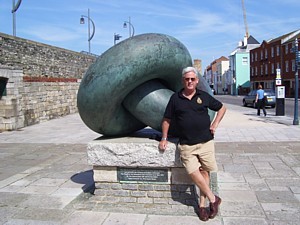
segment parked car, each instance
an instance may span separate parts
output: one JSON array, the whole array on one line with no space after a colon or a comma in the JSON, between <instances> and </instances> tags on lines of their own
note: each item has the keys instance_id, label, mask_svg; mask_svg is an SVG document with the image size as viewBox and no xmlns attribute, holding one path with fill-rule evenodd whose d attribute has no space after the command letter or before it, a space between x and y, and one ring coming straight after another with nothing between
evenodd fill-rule
<instances>
[{"instance_id":1,"label":"parked car","mask_svg":"<svg viewBox=\"0 0 300 225\"><path fill-rule=\"evenodd\" d=\"M275 91L271 89L266 89L264 90L264 94L267 98L267 101L265 106L268 106L274 108L276 104L276 100ZM257 90L251 90L243 99L243 106L247 106L250 105L255 108L256 108L255 102L256 94Z\"/></svg>"}]
</instances>

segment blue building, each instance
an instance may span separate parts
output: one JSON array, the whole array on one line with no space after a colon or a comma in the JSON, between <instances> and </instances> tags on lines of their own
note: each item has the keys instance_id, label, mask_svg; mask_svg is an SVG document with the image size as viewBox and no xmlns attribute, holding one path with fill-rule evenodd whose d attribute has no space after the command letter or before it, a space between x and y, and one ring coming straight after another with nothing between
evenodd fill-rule
<instances>
[{"instance_id":1,"label":"blue building","mask_svg":"<svg viewBox=\"0 0 300 225\"><path fill-rule=\"evenodd\" d=\"M238 47L230 54L229 59L229 71L227 75L229 76L226 80L229 94L234 95L245 95L250 89L250 50L259 47L260 43L256 39L250 35L249 37L244 36L244 41L240 41Z\"/></svg>"}]
</instances>

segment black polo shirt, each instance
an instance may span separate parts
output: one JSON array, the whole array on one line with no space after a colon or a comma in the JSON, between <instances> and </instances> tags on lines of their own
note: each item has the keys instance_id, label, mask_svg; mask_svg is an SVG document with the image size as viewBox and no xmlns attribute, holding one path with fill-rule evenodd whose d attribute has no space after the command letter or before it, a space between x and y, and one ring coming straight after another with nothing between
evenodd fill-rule
<instances>
[{"instance_id":1,"label":"black polo shirt","mask_svg":"<svg viewBox=\"0 0 300 225\"><path fill-rule=\"evenodd\" d=\"M165 112L164 117L171 120L172 123L175 122L176 133L178 134L180 144L194 145L195 144L206 142L214 138L210 131L210 127L211 121L208 113L208 109L213 111L217 111L221 109L222 103L206 92L201 90L197 89L195 94L191 100L188 99L182 95L183 88L182 90L173 94L170 99L166 108Z\"/></svg>"}]
</instances>

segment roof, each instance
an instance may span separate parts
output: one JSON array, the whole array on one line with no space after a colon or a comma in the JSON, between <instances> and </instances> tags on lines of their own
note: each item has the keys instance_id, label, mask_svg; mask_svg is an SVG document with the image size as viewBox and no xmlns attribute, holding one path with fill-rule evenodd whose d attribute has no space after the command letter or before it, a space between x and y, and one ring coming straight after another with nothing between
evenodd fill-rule
<instances>
[{"instance_id":1,"label":"roof","mask_svg":"<svg viewBox=\"0 0 300 225\"><path fill-rule=\"evenodd\" d=\"M296 30L283 35L275 38L274 39L270 39L270 40L266 42L269 44L273 42L280 41L284 42L282 43L290 41L291 39L295 39L294 38L299 36L300 30L300 29L298 30Z\"/></svg>"},{"instance_id":2,"label":"roof","mask_svg":"<svg viewBox=\"0 0 300 225\"><path fill-rule=\"evenodd\" d=\"M251 35L250 35L247 40L247 44L261 44Z\"/></svg>"}]
</instances>

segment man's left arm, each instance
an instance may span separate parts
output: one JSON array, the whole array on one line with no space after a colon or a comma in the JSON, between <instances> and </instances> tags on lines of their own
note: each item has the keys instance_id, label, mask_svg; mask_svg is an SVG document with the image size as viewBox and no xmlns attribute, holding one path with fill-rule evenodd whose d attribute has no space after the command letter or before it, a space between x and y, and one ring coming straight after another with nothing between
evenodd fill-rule
<instances>
[{"instance_id":1,"label":"man's left arm","mask_svg":"<svg viewBox=\"0 0 300 225\"><path fill-rule=\"evenodd\" d=\"M215 133L216 129L223 118L226 111L226 106L225 108L224 103L221 108L218 110L216 115L212 123L211 124L210 129L213 135Z\"/></svg>"}]
</instances>

